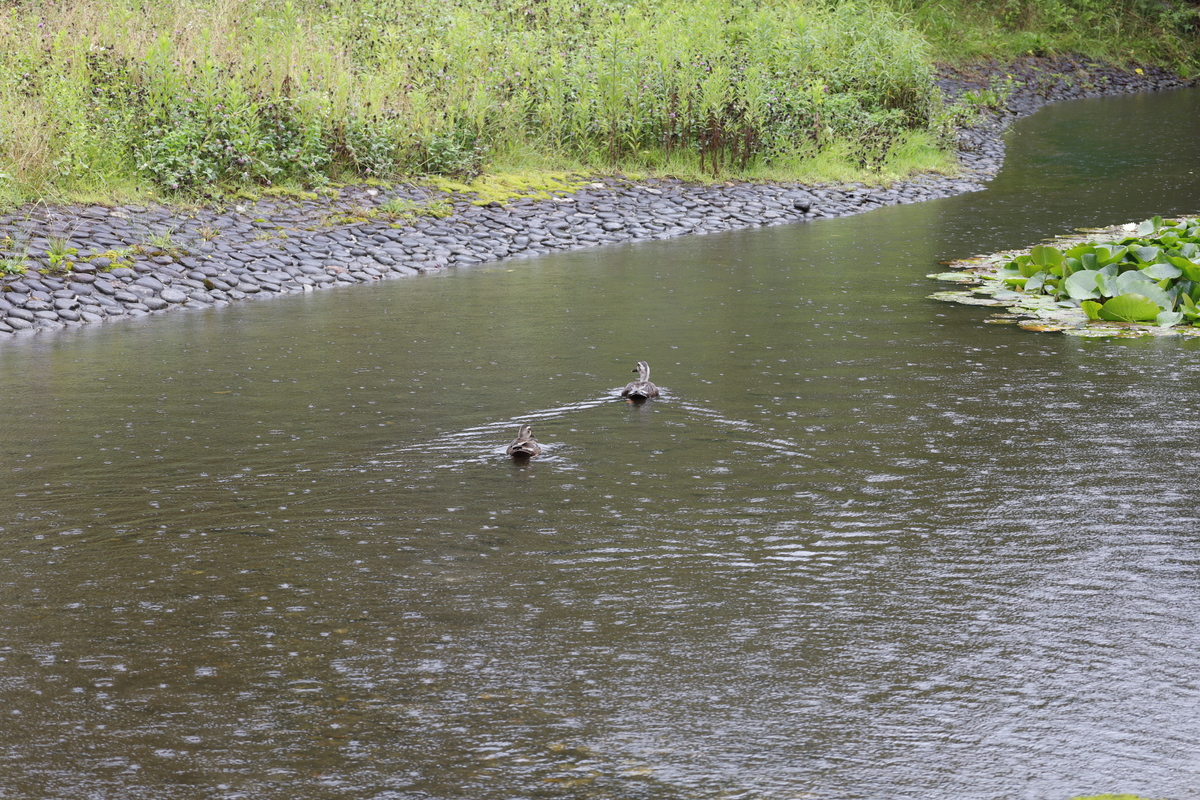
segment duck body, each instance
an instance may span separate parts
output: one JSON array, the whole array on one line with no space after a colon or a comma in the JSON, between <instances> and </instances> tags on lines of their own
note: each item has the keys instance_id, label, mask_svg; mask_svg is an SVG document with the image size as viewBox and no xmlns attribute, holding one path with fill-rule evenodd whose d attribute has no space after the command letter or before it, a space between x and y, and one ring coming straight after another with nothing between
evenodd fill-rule
<instances>
[{"instance_id":1,"label":"duck body","mask_svg":"<svg viewBox=\"0 0 1200 800\"><path fill-rule=\"evenodd\" d=\"M541 447L533 437L530 425L521 425L517 436L507 448L505 453L515 459L526 459L541 453Z\"/></svg>"},{"instance_id":2,"label":"duck body","mask_svg":"<svg viewBox=\"0 0 1200 800\"><path fill-rule=\"evenodd\" d=\"M621 392L621 396L636 402L651 398L658 397L660 393L658 388L649 380L650 370L647 361L639 361L633 371L639 374L638 380L628 383Z\"/></svg>"}]
</instances>

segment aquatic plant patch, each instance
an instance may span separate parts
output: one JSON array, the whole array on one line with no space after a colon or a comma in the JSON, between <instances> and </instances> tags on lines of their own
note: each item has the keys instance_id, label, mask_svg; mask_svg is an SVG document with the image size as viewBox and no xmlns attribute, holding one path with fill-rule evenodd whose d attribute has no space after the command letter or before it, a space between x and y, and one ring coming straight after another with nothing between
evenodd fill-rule
<instances>
[{"instance_id":1,"label":"aquatic plant patch","mask_svg":"<svg viewBox=\"0 0 1200 800\"><path fill-rule=\"evenodd\" d=\"M930 299L973 305L1005 308L990 321L1014 323L1031 331L1060 331L1074 336L1130 338L1167 335L1200 336L1200 218L1166 220L1157 216L1143 222L1085 231L1022 251L1008 251L951 262L952 271L929 275L938 280L967 285L970 289L936 292Z\"/></svg>"}]
</instances>

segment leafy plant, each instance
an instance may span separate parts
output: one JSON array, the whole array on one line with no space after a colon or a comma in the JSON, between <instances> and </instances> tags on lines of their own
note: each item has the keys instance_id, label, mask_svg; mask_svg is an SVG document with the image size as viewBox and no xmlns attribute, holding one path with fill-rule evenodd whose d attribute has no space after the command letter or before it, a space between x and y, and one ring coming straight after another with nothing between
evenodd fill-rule
<instances>
[{"instance_id":1,"label":"leafy plant","mask_svg":"<svg viewBox=\"0 0 1200 800\"><path fill-rule=\"evenodd\" d=\"M77 248L71 246L68 239L60 237L53 237L48 240L49 244L47 251L47 260L51 271L56 272L70 270L74 263L72 257L78 254Z\"/></svg>"},{"instance_id":2,"label":"leafy plant","mask_svg":"<svg viewBox=\"0 0 1200 800\"><path fill-rule=\"evenodd\" d=\"M0 260L0 274L11 275L24 275L27 271L28 265L24 257L2 257Z\"/></svg>"},{"instance_id":3,"label":"leafy plant","mask_svg":"<svg viewBox=\"0 0 1200 800\"><path fill-rule=\"evenodd\" d=\"M453 176L468 179L474 178L482 171L484 150L478 135L462 127L431 135L424 143L424 155L421 161L421 171L427 174Z\"/></svg>"}]
</instances>

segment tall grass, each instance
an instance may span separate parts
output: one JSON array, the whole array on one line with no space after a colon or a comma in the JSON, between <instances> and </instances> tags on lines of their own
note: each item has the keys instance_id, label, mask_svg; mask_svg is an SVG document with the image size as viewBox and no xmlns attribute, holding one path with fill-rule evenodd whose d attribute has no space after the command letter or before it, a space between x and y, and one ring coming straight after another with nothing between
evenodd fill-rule
<instances>
[{"instance_id":1,"label":"tall grass","mask_svg":"<svg viewBox=\"0 0 1200 800\"><path fill-rule=\"evenodd\" d=\"M1119 63L1150 63L1171 68L1184 74L1195 74L1200 64L1200 4L1192 0L998 0L986 4L968 0L893 0L895 7L913 21L930 42L935 58L954 62L978 58L1010 59L1018 56L1081 53L1095 59Z\"/></svg>"},{"instance_id":2,"label":"tall grass","mask_svg":"<svg viewBox=\"0 0 1200 800\"><path fill-rule=\"evenodd\" d=\"M928 54L920 36L882 0L770 0L756 4L737 0L290 0L68 0L11 4L0 15L0 193L11 199L149 191L195 193L236 185L308 184L419 173L477 173L489 159L535 154L545 163L590 168L662 169L669 165L720 176L837 153L867 169L881 167L894 147L928 126L935 100Z\"/></svg>"},{"instance_id":3,"label":"tall grass","mask_svg":"<svg viewBox=\"0 0 1200 800\"><path fill-rule=\"evenodd\" d=\"M939 123L929 44L912 21L933 19L932 2L950 3L965 20L970 5L957 0L233 0L12 0L0 9L0 201L153 193L207 194L238 186L307 185L425 173L473 175L495 160L560 168L664 171L708 176L802 174L818 165L858 172L895 170L898 154L923 165L939 163L933 138Z\"/></svg>"}]
</instances>

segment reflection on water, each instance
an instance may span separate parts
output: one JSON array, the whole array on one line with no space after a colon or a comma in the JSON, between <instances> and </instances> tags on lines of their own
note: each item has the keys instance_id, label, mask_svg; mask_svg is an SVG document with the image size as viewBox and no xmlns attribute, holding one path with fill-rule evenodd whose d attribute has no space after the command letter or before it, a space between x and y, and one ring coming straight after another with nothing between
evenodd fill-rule
<instances>
[{"instance_id":1,"label":"reflection on water","mask_svg":"<svg viewBox=\"0 0 1200 800\"><path fill-rule=\"evenodd\" d=\"M6 343L0 351L0 463L4 464L0 616L0 786L14 797L713 798L1062 798L1110 791L1180 798L1196 795L1199 518L1193 497L1200 371L1195 342L1084 342L983 323L987 312L926 301L937 260L1024 244L1074 227L1200 210L1200 181L1168 146L1196 121L1195 93L1061 105L1027 122L1012 139L1009 166L987 193L825 222L511 262L433 277ZM1164 128L1136 150L1143 183L1104 177L1116 140L1150 113ZM664 397L638 407L618 395L638 359L649 360ZM519 423L531 424L546 453L521 465L503 455ZM1069 153L1045 170L1047 149ZM518 296L529 316L506 313Z\"/></svg>"}]
</instances>

